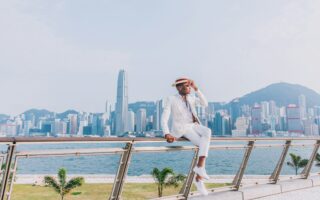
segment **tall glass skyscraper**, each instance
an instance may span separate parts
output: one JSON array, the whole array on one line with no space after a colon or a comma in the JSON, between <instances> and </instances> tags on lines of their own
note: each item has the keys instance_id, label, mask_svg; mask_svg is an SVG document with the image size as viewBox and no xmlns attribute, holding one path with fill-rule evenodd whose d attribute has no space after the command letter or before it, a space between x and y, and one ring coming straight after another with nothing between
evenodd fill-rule
<instances>
[{"instance_id":1,"label":"tall glass skyscraper","mask_svg":"<svg viewBox=\"0 0 320 200\"><path fill-rule=\"evenodd\" d=\"M127 74L124 70L120 70L118 77L117 92L117 96L116 107L115 111L116 117L115 132L117 136L118 136L128 131L127 128L128 128L127 124L128 116L128 89Z\"/></svg>"}]
</instances>

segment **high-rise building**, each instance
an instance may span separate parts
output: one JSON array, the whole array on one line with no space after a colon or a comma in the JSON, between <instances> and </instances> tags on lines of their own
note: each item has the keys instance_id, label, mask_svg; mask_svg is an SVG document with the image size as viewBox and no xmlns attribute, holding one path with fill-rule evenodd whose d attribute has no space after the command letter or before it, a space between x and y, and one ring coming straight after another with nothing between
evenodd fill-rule
<instances>
[{"instance_id":1,"label":"high-rise building","mask_svg":"<svg viewBox=\"0 0 320 200\"><path fill-rule=\"evenodd\" d=\"M303 119L304 134L308 136L319 136L319 128L318 126L313 119L305 119L304 121Z\"/></svg>"},{"instance_id":2,"label":"high-rise building","mask_svg":"<svg viewBox=\"0 0 320 200\"><path fill-rule=\"evenodd\" d=\"M305 95L300 95L299 97L299 101L300 115L300 119L302 120L307 118L307 112L306 99Z\"/></svg>"},{"instance_id":3,"label":"high-rise building","mask_svg":"<svg viewBox=\"0 0 320 200\"><path fill-rule=\"evenodd\" d=\"M127 75L125 71L124 70L120 70L118 77L117 92L117 97L115 113L116 117L115 125L115 129L116 135L120 135L126 132L127 132L128 109L128 90Z\"/></svg>"},{"instance_id":4,"label":"high-rise building","mask_svg":"<svg viewBox=\"0 0 320 200\"><path fill-rule=\"evenodd\" d=\"M130 132L134 132L135 128L135 113L131 110L129 110L128 113L128 131Z\"/></svg>"},{"instance_id":5,"label":"high-rise building","mask_svg":"<svg viewBox=\"0 0 320 200\"><path fill-rule=\"evenodd\" d=\"M197 107L196 105L196 109L197 115L198 117L201 122L202 125L207 126L208 122L207 121L207 117L206 108L202 106L198 105Z\"/></svg>"},{"instance_id":6,"label":"high-rise building","mask_svg":"<svg viewBox=\"0 0 320 200\"><path fill-rule=\"evenodd\" d=\"M85 126L88 126L88 121L81 120L79 123L79 126L77 135L79 136L83 136L83 131Z\"/></svg>"},{"instance_id":7,"label":"high-rise building","mask_svg":"<svg viewBox=\"0 0 320 200\"><path fill-rule=\"evenodd\" d=\"M146 117L146 109L139 109L136 114L136 132L144 132L146 129L147 118Z\"/></svg>"},{"instance_id":8,"label":"high-rise building","mask_svg":"<svg viewBox=\"0 0 320 200\"><path fill-rule=\"evenodd\" d=\"M154 130L160 130L161 128L161 118L163 111L163 100L160 100L156 102L156 109L154 115L154 126L153 124Z\"/></svg>"},{"instance_id":9,"label":"high-rise building","mask_svg":"<svg viewBox=\"0 0 320 200\"><path fill-rule=\"evenodd\" d=\"M232 130L232 136L239 137L243 137L247 136L247 135L249 128L250 121L248 117L238 117L235 124L235 128L236 129Z\"/></svg>"},{"instance_id":10,"label":"high-rise building","mask_svg":"<svg viewBox=\"0 0 320 200\"><path fill-rule=\"evenodd\" d=\"M254 134L261 134L262 132L262 110L261 106L257 105L256 105L252 108L251 115L251 133Z\"/></svg>"},{"instance_id":11,"label":"high-rise building","mask_svg":"<svg viewBox=\"0 0 320 200\"><path fill-rule=\"evenodd\" d=\"M303 129L301 120L300 116L301 116L300 112L300 108L296 105L295 104L291 104L287 106L287 115L286 113L287 119L287 126L288 132L293 133L298 133L302 134L303 133Z\"/></svg>"},{"instance_id":12,"label":"high-rise building","mask_svg":"<svg viewBox=\"0 0 320 200\"><path fill-rule=\"evenodd\" d=\"M218 136L231 136L231 122L230 118L226 113L222 111L218 111L215 115L214 121L213 124L213 135Z\"/></svg>"},{"instance_id":13,"label":"high-rise building","mask_svg":"<svg viewBox=\"0 0 320 200\"><path fill-rule=\"evenodd\" d=\"M98 135L99 120L99 116L97 114L93 114L91 120L91 134L94 135Z\"/></svg>"},{"instance_id":14,"label":"high-rise building","mask_svg":"<svg viewBox=\"0 0 320 200\"><path fill-rule=\"evenodd\" d=\"M251 117L251 107L248 105L242 105L240 111L241 109L241 115L247 117Z\"/></svg>"},{"instance_id":15,"label":"high-rise building","mask_svg":"<svg viewBox=\"0 0 320 200\"><path fill-rule=\"evenodd\" d=\"M277 110L276 102L272 100L270 101L269 102L269 112L271 113L268 113L272 116L277 116L278 115Z\"/></svg>"},{"instance_id":16,"label":"high-rise building","mask_svg":"<svg viewBox=\"0 0 320 200\"><path fill-rule=\"evenodd\" d=\"M24 136L29 136L30 130L32 127L33 129L33 125L31 120L25 120L23 123L23 130Z\"/></svg>"},{"instance_id":17,"label":"high-rise building","mask_svg":"<svg viewBox=\"0 0 320 200\"><path fill-rule=\"evenodd\" d=\"M78 125L77 118L77 114L68 114L69 126L69 134L72 135L76 135L78 132Z\"/></svg>"},{"instance_id":18,"label":"high-rise building","mask_svg":"<svg viewBox=\"0 0 320 200\"><path fill-rule=\"evenodd\" d=\"M236 122L238 117L240 117L241 110L239 100L237 97L236 99L232 100L230 104L230 111L231 119L232 129L236 128L235 125Z\"/></svg>"},{"instance_id":19,"label":"high-rise building","mask_svg":"<svg viewBox=\"0 0 320 200\"><path fill-rule=\"evenodd\" d=\"M270 114L269 109L270 111L269 106L269 102L265 101L263 101L262 103L261 101L261 105L262 121L264 122L268 122L268 118Z\"/></svg>"},{"instance_id":20,"label":"high-rise building","mask_svg":"<svg viewBox=\"0 0 320 200\"><path fill-rule=\"evenodd\" d=\"M60 128L59 124L60 126L60 121L62 120L58 119L54 119L53 123L52 124L52 132L54 135L58 135L60 131L59 128Z\"/></svg>"},{"instance_id":21,"label":"high-rise building","mask_svg":"<svg viewBox=\"0 0 320 200\"><path fill-rule=\"evenodd\" d=\"M109 119L110 118L111 110L111 105L109 101L106 101L105 114L108 118Z\"/></svg>"}]
</instances>

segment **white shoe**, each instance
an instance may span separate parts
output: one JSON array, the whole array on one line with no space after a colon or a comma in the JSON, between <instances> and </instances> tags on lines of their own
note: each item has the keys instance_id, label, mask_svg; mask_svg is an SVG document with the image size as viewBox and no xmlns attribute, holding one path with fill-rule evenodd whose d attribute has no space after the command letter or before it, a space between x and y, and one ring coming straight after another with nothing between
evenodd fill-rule
<instances>
[{"instance_id":1,"label":"white shoe","mask_svg":"<svg viewBox=\"0 0 320 200\"><path fill-rule=\"evenodd\" d=\"M209 180L210 178L207 174L205 168L203 167L196 167L198 166L194 167L193 171L198 175L205 179Z\"/></svg>"},{"instance_id":2,"label":"white shoe","mask_svg":"<svg viewBox=\"0 0 320 200\"><path fill-rule=\"evenodd\" d=\"M204 181L198 180L200 181L196 181L194 182L198 192L202 195L207 196L208 195L208 191L207 191L205 186L203 182Z\"/></svg>"}]
</instances>

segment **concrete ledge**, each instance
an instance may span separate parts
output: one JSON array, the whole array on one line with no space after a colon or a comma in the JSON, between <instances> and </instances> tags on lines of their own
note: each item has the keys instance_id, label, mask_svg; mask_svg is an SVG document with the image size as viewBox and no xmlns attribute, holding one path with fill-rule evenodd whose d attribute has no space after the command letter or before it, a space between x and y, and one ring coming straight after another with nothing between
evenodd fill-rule
<instances>
[{"instance_id":1,"label":"concrete ledge","mask_svg":"<svg viewBox=\"0 0 320 200\"><path fill-rule=\"evenodd\" d=\"M300 189L313 187L313 184L311 179L291 179L293 180L288 180L279 182L278 184L281 185L282 191L282 192L286 192L295 190L299 190Z\"/></svg>"},{"instance_id":2,"label":"concrete ledge","mask_svg":"<svg viewBox=\"0 0 320 200\"><path fill-rule=\"evenodd\" d=\"M221 200L243 200L243 196L242 192L238 191L225 191L223 192L216 192L212 193L207 196L196 196L188 198L188 199L197 200L210 200L214 199Z\"/></svg>"},{"instance_id":3,"label":"concrete ledge","mask_svg":"<svg viewBox=\"0 0 320 200\"><path fill-rule=\"evenodd\" d=\"M256 198L268 196L281 193L281 186L276 184L265 184L263 185L258 185L250 187L245 187L240 189L239 191L243 192L243 196L244 200L254 199Z\"/></svg>"},{"instance_id":4,"label":"concrete ledge","mask_svg":"<svg viewBox=\"0 0 320 200\"><path fill-rule=\"evenodd\" d=\"M196 200L209 200L213 199L222 200L250 200L262 198L266 197L266 198L270 197L270 199L273 195L277 196L285 194L292 191L301 191L304 189L309 189L315 186L318 187L320 186L320 176L319 175L315 176L312 176L307 179L295 179L279 181L277 184L265 184L246 186L242 187L239 191L223 191L210 193L208 196L190 196L189 199Z\"/></svg>"},{"instance_id":5,"label":"concrete ledge","mask_svg":"<svg viewBox=\"0 0 320 200\"><path fill-rule=\"evenodd\" d=\"M313 186L320 186L320 176L314 176L309 178L312 180L313 184Z\"/></svg>"}]
</instances>

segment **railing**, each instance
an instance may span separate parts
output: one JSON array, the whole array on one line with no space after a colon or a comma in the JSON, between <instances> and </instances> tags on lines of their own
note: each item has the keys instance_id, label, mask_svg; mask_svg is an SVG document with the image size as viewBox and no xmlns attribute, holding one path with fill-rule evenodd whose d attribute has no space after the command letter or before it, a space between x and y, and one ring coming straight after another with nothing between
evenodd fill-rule
<instances>
[{"instance_id":1,"label":"railing","mask_svg":"<svg viewBox=\"0 0 320 200\"><path fill-rule=\"evenodd\" d=\"M135 143L162 142L166 141L161 138L77 138L79 137L63 138L33 137L28 138L20 137L15 138L0 138L0 144L5 144L8 146L7 150L4 154L0 154L0 158L1 166L5 161L5 168L2 173L2 178L0 194L0 200L10 199L13 188L14 179L9 177L15 176L19 158L61 156L73 156L86 155L84 156L98 155L119 154L121 155L111 194L109 200L117 200L121 198L122 189L124 185L132 154L143 152L156 152L179 151L193 151L194 153L186 179L178 195L172 196L170 198L179 199L185 199L194 194L190 192L194 176L193 169L197 162L198 148L194 146L185 146L187 145L175 146L147 147L135 147ZM211 141L242 141L247 142L247 145L235 145L231 144L225 145L211 145L210 150L225 149L243 149L245 150L241 164L234 178L231 186L225 189L238 191L241 186L243 176L245 171L252 151L255 148L282 147L283 149L276 166L270 177L268 182L275 185L279 179L289 148L293 146L313 146L313 150L311 154L308 162L301 174L301 178L307 179L309 175L320 146L320 137L312 138L212 138ZM108 148L71 149L65 149L43 150L39 151L35 150L17 152L16 148L18 144L55 143L116 143L126 143L125 148L116 148L112 147ZM255 144L260 141L283 141L285 144ZM311 144L292 144L292 141L315 141ZM181 141L186 141L183 139L179 139L177 145ZM216 189L209 189L210 192Z\"/></svg>"}]
</instances>

